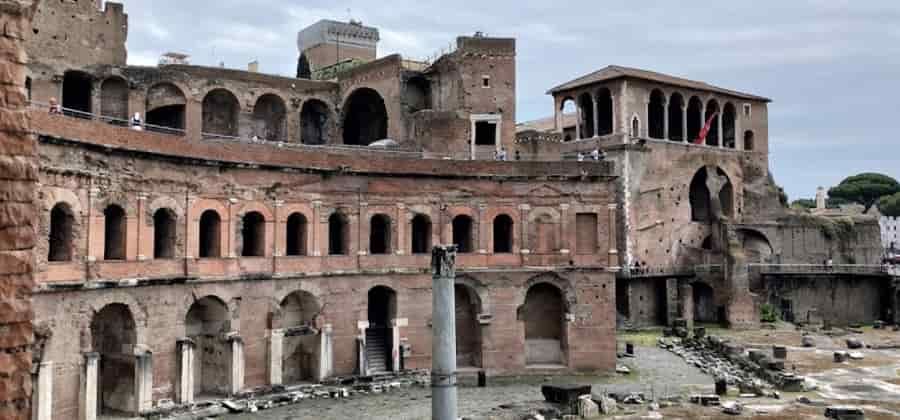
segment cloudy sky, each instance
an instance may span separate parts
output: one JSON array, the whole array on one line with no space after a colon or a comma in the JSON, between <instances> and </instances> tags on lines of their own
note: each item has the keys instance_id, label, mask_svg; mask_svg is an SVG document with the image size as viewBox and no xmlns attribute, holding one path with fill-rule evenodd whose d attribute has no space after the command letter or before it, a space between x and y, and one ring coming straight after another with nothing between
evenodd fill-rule
<instances>
[{"instance_id":1,"label":"cloudy sky","mask_svg":"<svg viewBox=\"0 0 900 420\"><path fill-rule=\"evenodd\" d=\"M813 196L817 185L832 186L848 175L864 171L878 171L900 178L900 152L897 126L900 122L900 3L896 0L852 0L655 1L467 1L393 0L389 1L249 0L122 0L130 16L129 63L154 65L160 53L172 50L191 54L193 64L214 65L223 60L228 67L241 67L258 58L263 72L293 76L296 68L296 31L322 18L346 20L349 16L381 29L380 55L398 52L409 58L425 59L447 48L457 35L481 31L494 36L509 36L518 38L518 121L540 118L553 112L551 98L543 93L550 87L610 64L634 66L699 80L772 98L769 110L772 171L793 199Z\"/></svg>"}]
</instances>

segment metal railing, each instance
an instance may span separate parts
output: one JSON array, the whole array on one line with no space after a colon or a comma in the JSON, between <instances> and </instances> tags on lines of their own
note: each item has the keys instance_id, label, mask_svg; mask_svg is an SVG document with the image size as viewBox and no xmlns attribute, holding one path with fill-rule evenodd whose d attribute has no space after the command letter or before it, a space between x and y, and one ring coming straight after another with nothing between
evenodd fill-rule
<instances>
[{"instance_id":1,"label":"metal railing","mask_svg":"<svg viewBox=\"0 0 900 420\"><path fill-rule=\"evenodd\" d=\"M748 264L749 268L752 272L757 272L763 274L865 274L869 275L876 274L889 274L891 271L891 267L887 265L861 264Z\"/></svg>"},{"instance_id":2,"label":"metal railing","mask_svg":"<svg viewBox=\"0 0 900 420\"><path fill-rule=\"evenodd\" d=\"M159 125L151 124L144 122L135 125L131 120L97 114L64 107L57 105L57 113L64 116L86 120L94 120L122 127L129 127L132 129L176 136L183 136L187 133L184 129ZM29 106L34 109L43 110L53 113L50 103L35 101L30 101Z\"/></svg>"}]
</instances>

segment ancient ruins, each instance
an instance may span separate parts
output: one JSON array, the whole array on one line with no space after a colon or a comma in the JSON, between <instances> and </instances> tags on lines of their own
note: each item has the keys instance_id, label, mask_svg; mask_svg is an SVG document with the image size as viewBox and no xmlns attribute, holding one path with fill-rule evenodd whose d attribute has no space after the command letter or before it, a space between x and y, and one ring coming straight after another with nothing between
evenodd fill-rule
<instances>
[{"instance_id":1,"label":"ancient ruins","mask_svg":"<svg viewBox=\"0 0 900 420\"><path fill-rule=\"evenodd\" d=\"M30 61L20 77L30 103L28 114L37 143L36 215L21 222L35 224L33 305L35 329L34 418L95 420L99 416L133 415L255 389L431 366L431 248L439 244L457 244L455 297L457 364L461 371L489 375L610 372L616 368L616 328L716 323L739 329L759 326L761 305L774 306L784 320L841 324L894 320L898 295L881 262L879 222L864 218L828 218L790 213L768 168L768 98L645 70L610 66L550 89L554 117L516 125L516 39L478 35L457 37L455 49L427 64L392 55L377 58L378 30L356 22L319 21L298 34L297 78L262 74L253 62L244 70L192 65L183 54L168 53L155 68L126 65L129 17L120 3L66 0L41 2L24 42ZM704 144L694 142L708 119L712 124Z\"/></svg>"}]
</instances>

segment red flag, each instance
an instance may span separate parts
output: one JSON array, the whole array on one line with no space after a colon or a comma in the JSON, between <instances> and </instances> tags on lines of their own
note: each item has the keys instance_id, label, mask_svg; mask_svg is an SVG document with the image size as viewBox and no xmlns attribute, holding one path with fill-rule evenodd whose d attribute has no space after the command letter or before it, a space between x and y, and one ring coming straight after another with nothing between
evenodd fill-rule
<instances>
[{"instance_id":1,"label":"red flag","mask_svg":"<svg viewBox=\"0 0 900 420\"><path fill-rule=\"evenodd\" d=\"M696 145L704 144L707 136L710 130L713 119L717 116L718 112L714 112L708 119L705 124L698 136L698 138L694 140L693 144L698 144Z\"/></svg>"}]
</instances>

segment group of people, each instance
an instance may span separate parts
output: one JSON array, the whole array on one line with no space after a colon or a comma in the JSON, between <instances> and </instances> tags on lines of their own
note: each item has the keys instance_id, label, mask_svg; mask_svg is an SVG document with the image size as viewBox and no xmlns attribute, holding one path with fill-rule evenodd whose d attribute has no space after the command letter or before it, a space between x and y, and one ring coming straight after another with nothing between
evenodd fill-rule
<instances>
[{"instance_id":1,"label":"group of people","mask_svg":"<svg viewBox=\"0 0 900 420\"><path fill-rule=\"evenodd\" d=\"M143 123L141 115L139 112L135 112L131 120L130 125L131 129L139 131L143 131ZM49 114L63 114L63 109L55 97L51 97L49 101Z\"/></svg>"},{"instance_id":2,"label":"group of people","mask_svg":"<svg viewBox=\"0 0 900 420\"><path fill-rule=\"evenodd\" d=\"M508 155L506 149L502 147L494 152L494 160L499 161L508 161ZM515 152L514 159L517 161L521 160L520 152L517 149Z\"/></svg>"},{"instance_id":3,"label":"group of people","mask_svg":"<svg viewBox=\"0 0 900 420\"><path fill-rule=\"evenodd\" d=\"M589 155L591 159L595 161L599 161L605 158L605 154L596 148L591 151ZM578 162L584 161L586 157L583 152L579 151L577 154L576 158Z\"/></svg>"}]
</instances>

